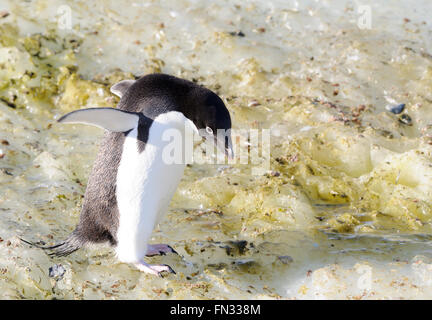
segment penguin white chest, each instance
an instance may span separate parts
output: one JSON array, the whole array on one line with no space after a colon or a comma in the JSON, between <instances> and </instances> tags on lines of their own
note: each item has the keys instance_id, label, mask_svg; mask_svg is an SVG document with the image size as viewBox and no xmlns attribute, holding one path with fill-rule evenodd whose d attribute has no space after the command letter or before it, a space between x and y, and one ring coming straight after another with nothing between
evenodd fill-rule
<instances>
[{"instance_id":1,"label":"penguin white chest","mask_svg":"<svg viewBox=\"0 0 432 320\"><path fill-rule=\"evenodd\" d=\"M146 254L148 241L156 224L160 220L167 209L170 201L183 175L185 163L168 163L164 157L164 149L173 141L167 141L165 133L169 130L177 130L184 134L186 124L192 123L180 112L169 112L156 117L150 127L147 141L144 151L139 152L137 139L138 133L138 128L134 128L125 138L122 154L117 174L116 194L119 213L119 224L117 234L117 245L116 250L119 260L123 262L134 263L143 258Z\"/></svg>"}]
</instances>

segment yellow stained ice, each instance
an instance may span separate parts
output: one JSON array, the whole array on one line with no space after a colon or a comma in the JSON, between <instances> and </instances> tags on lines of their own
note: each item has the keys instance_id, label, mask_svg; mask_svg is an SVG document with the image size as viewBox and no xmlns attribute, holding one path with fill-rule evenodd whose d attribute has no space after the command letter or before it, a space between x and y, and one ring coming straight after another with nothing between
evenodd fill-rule
<instances>
[{"instance_id":1,"label":"yellow stained ice","mask_svg":"<svg viewBox=\"0 0 432 320\"><path fill-rule=\"evenodd\" d=\"M363 27L358 4L345 1L230 1L224 2L179 0L164 2L55 1L20 2L5 0L3 6L11 15L0 19L0 299L250 299L269 298L368 299L431 298L432 238L432 52L429 17L432 7L427 0L416 1L417 10L396 0L378 1L372 7L371 28ZM19 237L51 244L66 237L76 226L88 177L102 133L98 128L75 125L60 125L54 121L64 113L81 108L115 106L119 99L108 91L114 82L160 71L196 81L219 93L230 111L234 129L270 129L271 139L270 170L264 174L252 175L252 165L190 165L170 205L169 211L152 236L151 243L168 243L180 254L148 258L149 263L167 263L178 273L161 279L142 273L130 265L119 263L109 247L90 247L63 258L50 258L41 250L21 243ZM394 115L385 109L386 105L406 104L402 115ZM67 271L60 277L49 277L49 268L61 264ZM65 12L71 14L71 28L65 27Z\"/></svg>"}]
</instances>

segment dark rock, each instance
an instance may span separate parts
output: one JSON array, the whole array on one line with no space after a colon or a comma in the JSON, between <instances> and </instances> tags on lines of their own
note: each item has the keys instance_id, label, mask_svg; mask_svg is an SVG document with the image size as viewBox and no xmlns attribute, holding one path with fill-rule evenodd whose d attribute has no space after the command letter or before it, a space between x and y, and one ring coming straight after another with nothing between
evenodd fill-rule
<instances>
[{"instance_id":1,"label":"dark rock","mask_svg":"<svg viewBox=\"0 0 432 320\"><path fill-rule=\"evenodd\" d=\"M57 278L57 280L63 279L62 278L66 271L66 269L60 264L58 265L56 264L49 268L49 277L53 278Z\"/></svg>"},{"instance_id":2,"label":"dark rock","mask_svg":"<svg viewBox=\"0 0 432 320\"><path fill-rule=\"evenodd\" d=\"M246 37L245 36L245 34L241 31L237 31L233 32L228 33L232 36Z\"/></svg>"},{"instance_id":3,"label":"dark rock","mask_svg":"<svg viewBox=\"0 0 432 320\"><path fill-rule=\"evenodd\" d=\"M407 114L402 114L399 118L399 122L406 125L410 126L412 125L412 121L411 117Z\"/></svg>"},{"instance_id":4,"label":"dark rock","mask_svg":"<svg viewBox=\"0 0 432 320\"><path fill-rule=\"evenodd\" d=\"M405 104L399 104L397 105L388 105L386 106L386 110L394 114L398 114L402 113L405 108Z\"/></svg>"},{"instance_id":5,"label":"dark rock","mask_svg":"<svg viewBox=\"0 0 432 320\"><path fill-rule=\"evenodd\" d=\"M288 264L292 262L293 262L293 258L289 256L278 256L278 259L284 264Z\"/></svg>"}]
</instances>

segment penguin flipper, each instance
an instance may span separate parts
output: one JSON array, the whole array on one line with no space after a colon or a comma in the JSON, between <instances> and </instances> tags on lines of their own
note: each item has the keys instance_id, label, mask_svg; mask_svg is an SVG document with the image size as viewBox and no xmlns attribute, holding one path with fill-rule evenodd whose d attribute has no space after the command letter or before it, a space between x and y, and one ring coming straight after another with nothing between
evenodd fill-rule
<instances>
[{"instance_id":1,"label":"penguin flipper","mask_svg":"<svg viewBox=\"0 0 432 320\"><path fill-rule=\"evenodd\" d=\"M136 80L123 80L113 85L110 89L111 93L115 94L116 95L121 98L124 94L135 81Z\"/></svg>"},{"instance_id":2,"label":"penguin flipper","mask_svg":"<svg viewBox=\"0 0 432 320\"><path fill-rule=\"evenodd\" d=\"M112 108L90 108L73 111L63 116L57 121L61 123L76 123L92 125L105 129L112 132L126 132L137 127L140 115L137 113L130 112Z\"/></svg>"}]
</instances>

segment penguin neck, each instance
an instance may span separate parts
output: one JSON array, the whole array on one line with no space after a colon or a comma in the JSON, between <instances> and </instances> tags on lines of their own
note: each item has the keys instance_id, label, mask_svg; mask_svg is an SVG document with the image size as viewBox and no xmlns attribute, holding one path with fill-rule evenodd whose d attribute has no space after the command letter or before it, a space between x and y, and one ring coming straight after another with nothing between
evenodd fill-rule
<instances>
[{"instance_id":1,"label":"penguin neck","mask_svg":"<svg viewBox=\"0 0 432 320\"><path fill-rule=\"evenodd\" d=\"M182 113L177 111L173 111L159 115L155 120L150 129L149 138L150 143L157 143L160 147L162 161L166 164L185 164L190 162L193 149L193 133L198 134L198 130L193 122Z\"/></svg>"},{"instance_id":2,"label":"penguin neck","mask_svg":"<svg viewBox=\"0 0 432 320\"><path fill-rule=\"evenodd\" d=\"M192 120L185 116L183 112L179 111L168 111L170 112L163 113L159 115L153 120L156 125L169 129L178 129L182 133L189 129L198 131L195 125Z\"/></svg>"}]
</instances>

